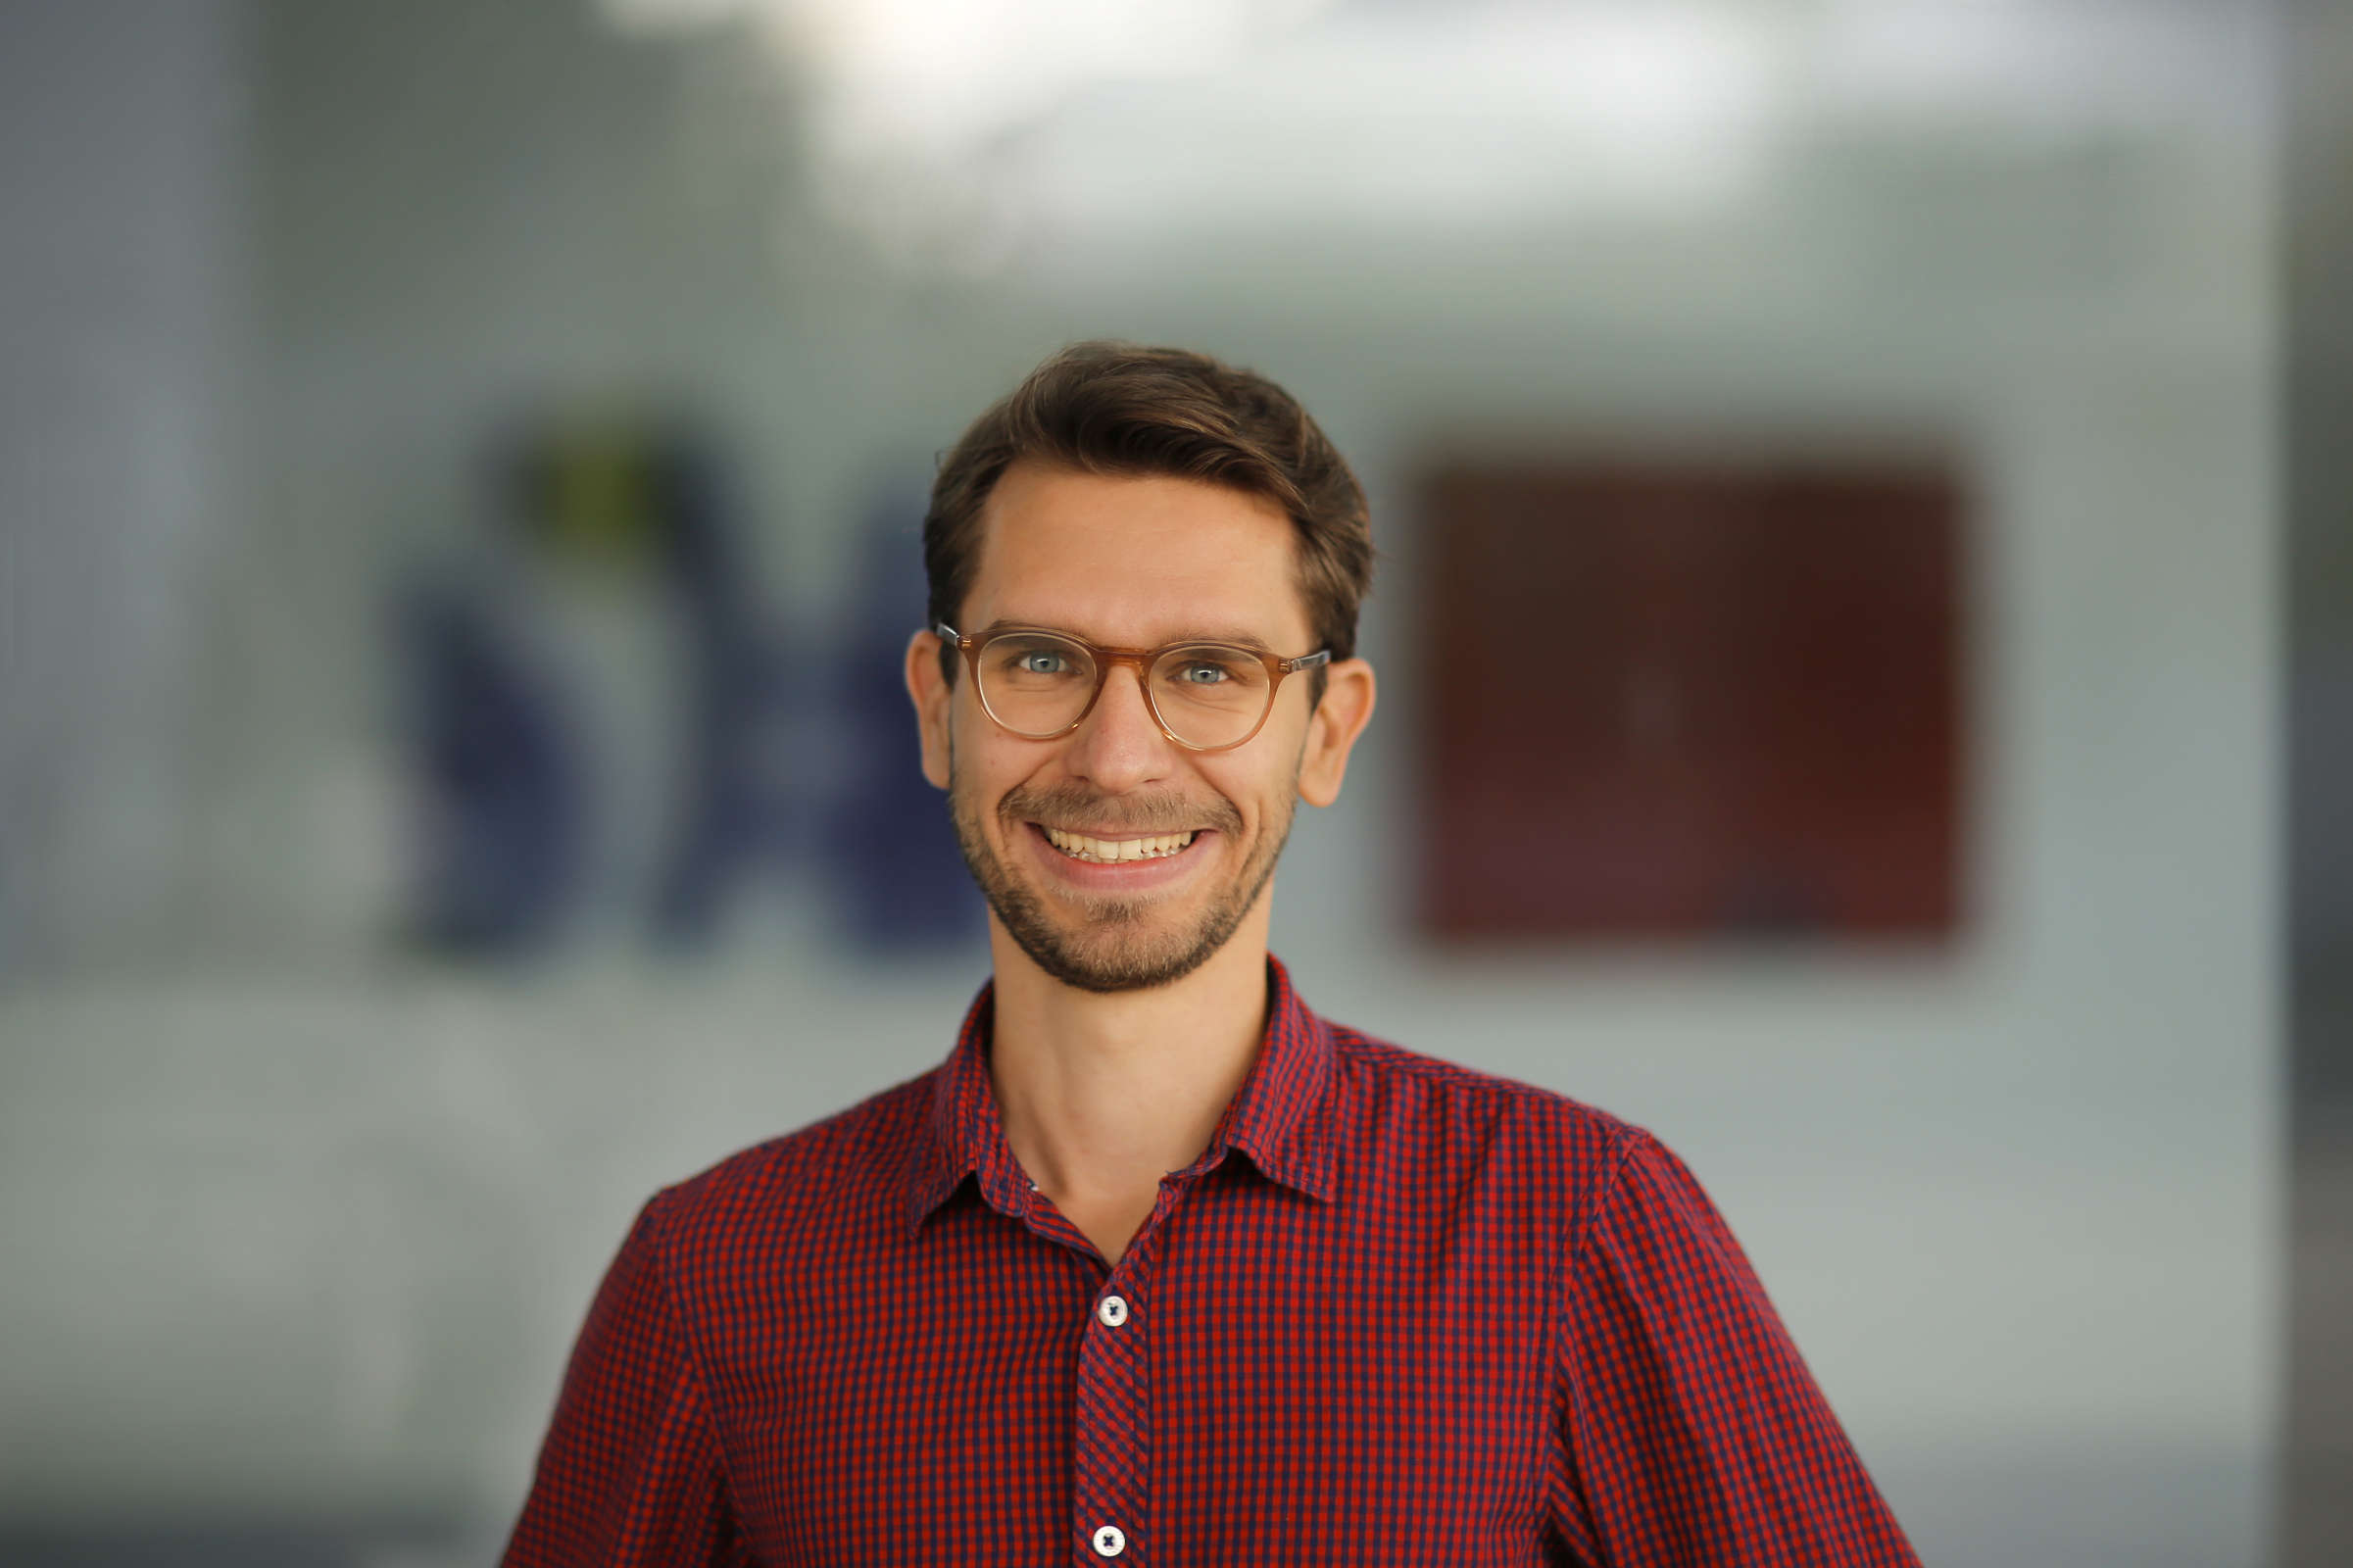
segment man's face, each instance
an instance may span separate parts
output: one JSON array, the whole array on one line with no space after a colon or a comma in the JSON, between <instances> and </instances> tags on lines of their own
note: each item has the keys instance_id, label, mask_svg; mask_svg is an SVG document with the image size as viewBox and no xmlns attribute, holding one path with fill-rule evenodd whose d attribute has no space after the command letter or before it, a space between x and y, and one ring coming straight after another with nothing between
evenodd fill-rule
<instances>
[{"instance_id":1,"label":"man's face","mask_svg":"<svg viewBox=\"0 0 2353 1568\"><path fill-rule=\"evenodd\" d=\"M1262 730L1235 750L1202 754L1175 745L1156 726L1132 667L1112 667L1094 710L1072 734L1042 742L1005 732L984 712L961 662L953 691L939 679L936 640L919 634L908 649L908 679L922 721L926 774L946 789L963 855L1004 931L1048 974L1078 988L1104 993L1163 985L1195 970L1251 918L1263 929L1270 880L1299 797L1323 804L1336 797L1348 744L1371 708L1371 672L1357 660L1334 667L1325 710L1311 715L1307 673L1284 680ZM1295 584L1293 528L1275 504L1236 490L1173 477L1109 477L1025 463L1005 472L988 500L976 573L956 630L976 634L1010 625L1058 629L1104 647L1149 648L1199 638L1260 647L1285 658L1312 653L1310 623ZM1157 840L1141 858L1110 859L1111 846Z\"/></svg>"}]
</instances>

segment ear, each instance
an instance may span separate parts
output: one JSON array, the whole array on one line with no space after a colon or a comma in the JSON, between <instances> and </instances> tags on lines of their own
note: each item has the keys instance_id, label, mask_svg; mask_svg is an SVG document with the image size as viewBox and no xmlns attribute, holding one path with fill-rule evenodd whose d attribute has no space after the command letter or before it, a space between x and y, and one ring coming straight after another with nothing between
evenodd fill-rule
<instances>
[{"instance_id":1,"label":"ear","mask_svg":"<svg viewBox=\"0 0 2353 1568\"><path fill-rule=\"evenodd\" d=\"M905 679L917 718L923 774L933 786L946 790L950 782L950 754L949 723L953 692L941 670L942 640L930 630L919 630L911 636L906 653Z\"/></svg>"},{"instance_id":2,"label":"ear","mask_svg":"<svg viewBox=\"0 0 2353 1568\"><path fill-rule=\"evenodd\" d=\"M1351 748L1373 713L1376 700L1376 682L1372 666L1360 657L1329 665L1325 691L1310 719L1301 758L1298 787L1300 798L1318 808L1332 805L1338 799Z\"/></svg>"}]
</instances>

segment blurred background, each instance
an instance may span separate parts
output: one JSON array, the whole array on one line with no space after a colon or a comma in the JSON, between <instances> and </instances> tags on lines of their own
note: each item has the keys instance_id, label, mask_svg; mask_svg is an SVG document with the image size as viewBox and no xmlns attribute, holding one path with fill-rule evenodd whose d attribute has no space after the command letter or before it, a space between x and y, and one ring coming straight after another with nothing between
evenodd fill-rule
<instances>
[{"instance_id":1,"label":"blurred background","mask_svg":"<svg viewBox=\"0 0 2353 1568\"><path fill-rule=\"evenodd\" d=\"M1274 944L1321 1010L1422 1051L1545 1085L1650 1127L1687 1157L1726 1211L1895 1511L1933 1564L2323 1564L2352 1555L2353 1077L2341 1055L2352 929L2353 591L2330 520L2352 500L2339 261L2353 249L2353 74L2333 7L2113 0L4 0L0 24L0 1561L432 1565L493 1558L524 1492L567 1350L603 1266L651 1190L932 1066L987 966L978 906L915 760L896 661L923 607L916 534L933 462L978 410L1062 342L1097 335L1184 344L1263 369L1301 398L1359 469L1385 559L1362 632L1385 695L1340 807L1301 818L1282 876Z\"/></svg>"}]
</instances>

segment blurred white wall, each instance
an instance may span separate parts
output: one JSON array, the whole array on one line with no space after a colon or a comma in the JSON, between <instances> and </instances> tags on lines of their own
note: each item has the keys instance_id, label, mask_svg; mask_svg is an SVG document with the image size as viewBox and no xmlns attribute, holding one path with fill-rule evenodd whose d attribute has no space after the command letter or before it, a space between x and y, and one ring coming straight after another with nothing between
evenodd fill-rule
<instances>
[{"instance_id":1,"label":"blurred white wall","mask_svg":"<svg viewBox=\"0 0 2353 1568\"><path fill-rule=\"evenodd\" d=\"M241 292L249 267L249 39L235 5L209 0L164 9L135 0L98 0L85 7L12 6L0 62L0 974L27 963L73 961L95 944L135 945L161 934L181 881L189 673L226 537L240 510L239 415L250 337Z\"/></svg>"},{"instance_id":2,"label":"blurred white wall","mask_svg":"<svg viewBox=\"0 0 2353 1568\"><path fill-rule=\"evenodd\" d=\"M1346 801L1301 826L1286 862L1276 947L1335 1017L1483 1068L1552 1086L1650 1126L1689 1158L1728 1212L1870 1465L1929 1561L2181 1563L2259 1561L2272 1427L2277 1164L2275 552L2270 143L2242 93L2044 117L1963 89L1798 96L1747 184L1668 213L1580 204L1434 220L1262 191L1204 206L1128 191L1118 223L1085 201L1022 209L1175 133L1200 98L1166 82L1100 89L1028 122L1005 177L1014 214L1050 215L960 261L936 232L895 251L792 153L812 79L780 74L749 29L620 34L557 4L211 6L133 44L94 21L55 21L92 70L252 94L250 161L209 177L257 192L251 257L251 516L223 517L213 491L184 502L221 543L202 588L172 601L207 628L187 725L194 890L168 942L91 932L74 969L31 969L0 994L0 1514L365 1518L441 1515L497 1532L517 1503L570 1335L634 1205L655 1186L924 1068L981 975L970 963L877 972L830 934L815 900L778 902L718 963L569 967L524 983L429 972L381 956L384 902L395 879L398 799L381 729L380 573L476 505L465 466L485 424L522 392L679 384L701 391L743 448L779 594L813 613L835 593L872 491L1062 340L1100 334L1184 342L1256 366L1315 410L1371 486L1388 562L1365 628L1386 704ZM1951 443L1981 503L1972 936L1954 956L1595 954L1452 960L1420 950L1404 929L1415 711L1410 480L1445 441ZM168 93L142 95L135 151L84 164L90 186L134 205L170 176L149 171L202 114ZM2207 78L2260 64L2259 13L2224 29ZM1803 55L1819 8L1732 7ZM11 550L62 550L60 519L12 504ZM2115 7L2007 7L2029 32L2123 15ZM1249 58L1221 88L1279 139L1281 94L1251 95ZM98 95L54 92L44 123L95 123ZM213 246L209 210L161 218L174 243ZM122 746L150 745L146 710L104 709Z\"/></svg>"}]
</instances>

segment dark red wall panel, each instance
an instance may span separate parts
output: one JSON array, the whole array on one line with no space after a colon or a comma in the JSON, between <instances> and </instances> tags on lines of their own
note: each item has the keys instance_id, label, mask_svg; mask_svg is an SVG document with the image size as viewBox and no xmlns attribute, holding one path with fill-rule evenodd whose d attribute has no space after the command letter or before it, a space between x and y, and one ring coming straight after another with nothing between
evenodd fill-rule
<instances>
[{"instance_id":1,"label":"dark red wall panel","mask_svg":"<svg viewBox=\"0 0 2353 1568\"><path fill-rule=\"evenodd\" d=\"M1427 483L1421 914L1442 937L1681 937L1716 934L1945 936L1959 923L1965 768L1962 510L1958 486L1940 469L1772 468L1649 463L1447 467Z\"/></svg>"}]
</instances>

